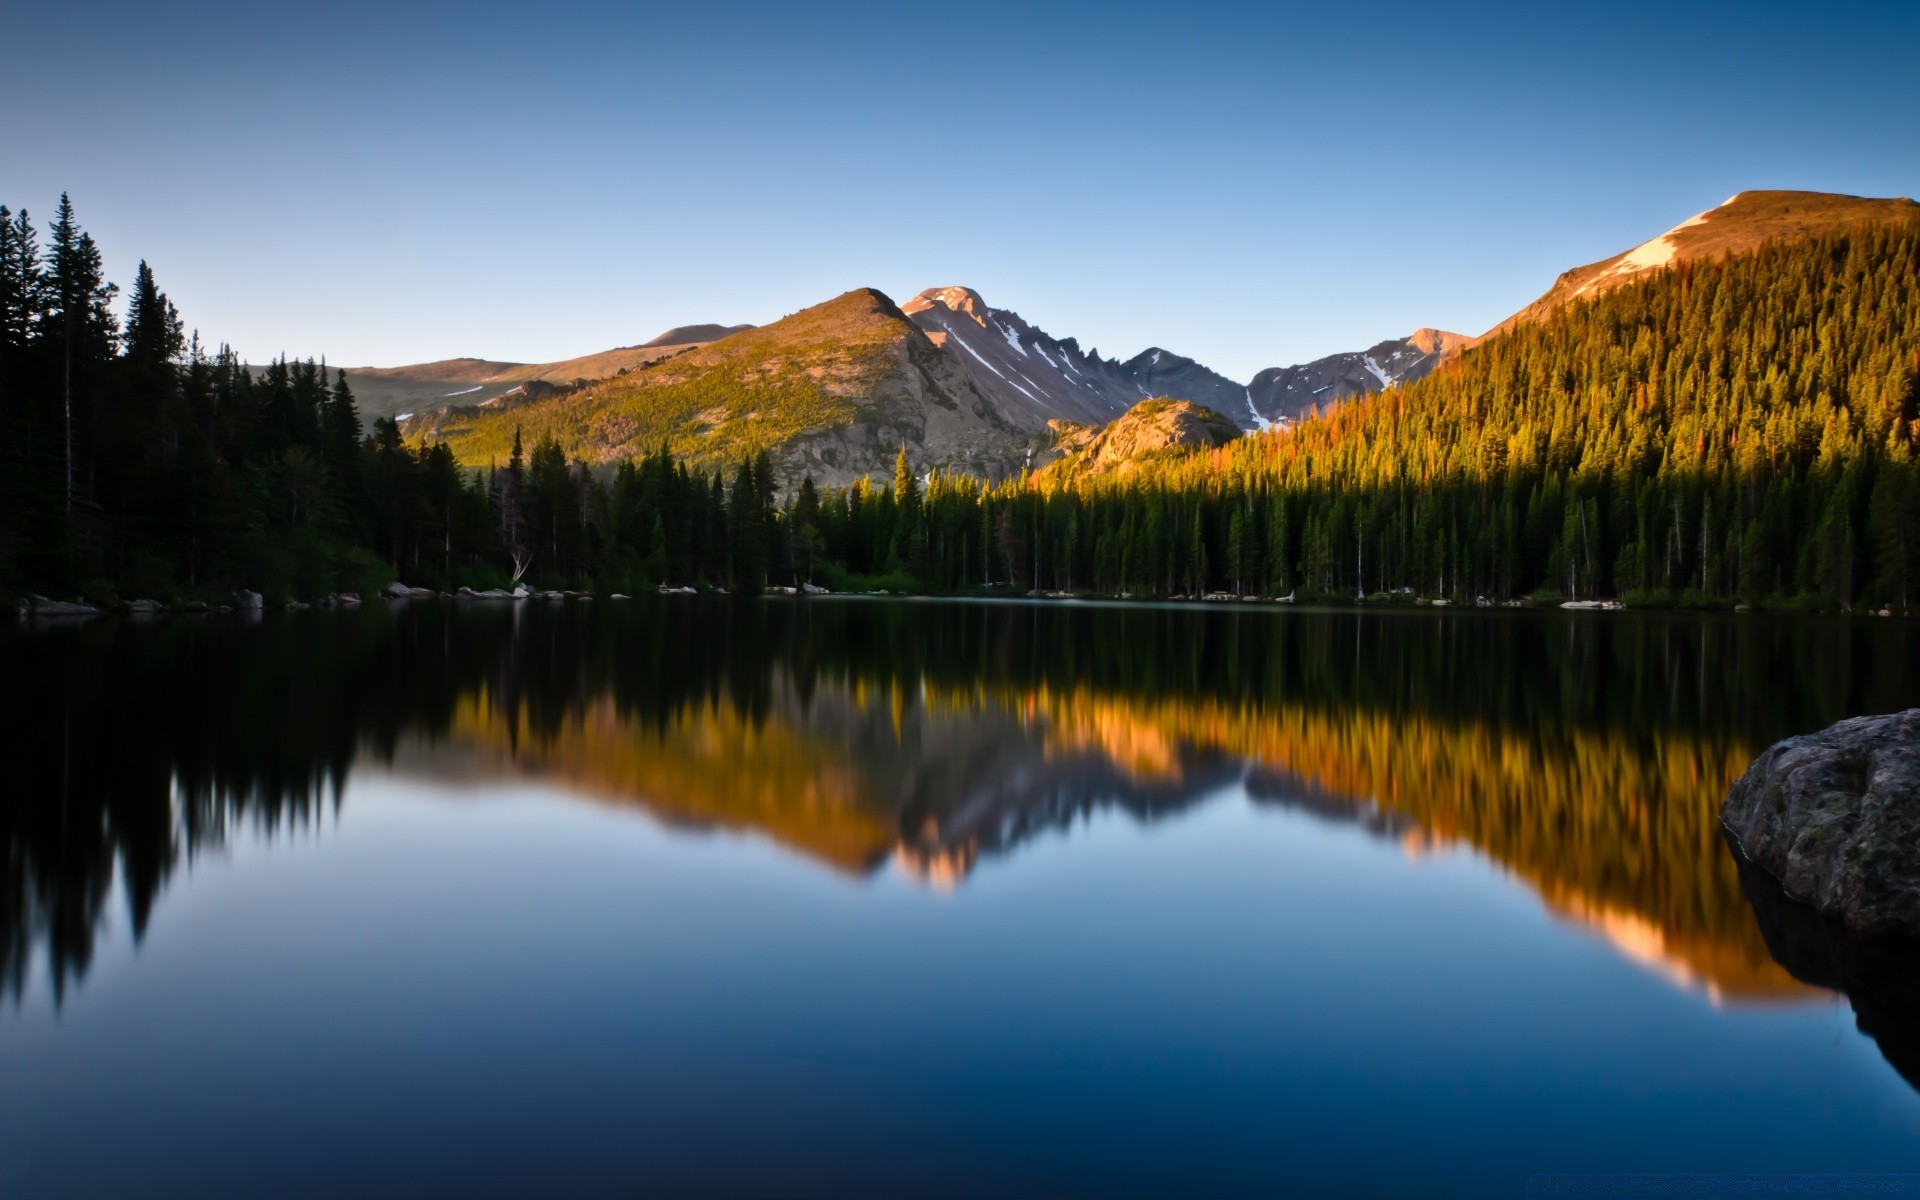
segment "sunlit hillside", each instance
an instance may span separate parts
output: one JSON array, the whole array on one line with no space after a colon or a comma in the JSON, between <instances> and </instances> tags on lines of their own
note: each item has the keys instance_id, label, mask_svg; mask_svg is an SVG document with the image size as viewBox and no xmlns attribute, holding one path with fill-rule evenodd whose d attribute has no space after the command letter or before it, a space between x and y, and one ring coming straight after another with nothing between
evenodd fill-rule
<instances>
[{"instance_id":1,"label":"sunlit hillside","mask_svg":"<svg viewBox=\"0 0 1920 1200\"><path fill-rule=\"evenodd\" d=\"M698 465L728 464L768 450L790 475L806 471L829 483L887 471L901 445L946 463L976 463L985 473L1005 473L1025 442L982 400L956 364L939 352L888 298L870 289L859 289L781 320L607 379L552 395L473 408L452 406L420 414L405 425L406 436L443 441L470 467L505 462L517 432L528 446L551 437L573 458L595 465L636 457L665 445L678 457Z\"/></svg>"}]
</instances>

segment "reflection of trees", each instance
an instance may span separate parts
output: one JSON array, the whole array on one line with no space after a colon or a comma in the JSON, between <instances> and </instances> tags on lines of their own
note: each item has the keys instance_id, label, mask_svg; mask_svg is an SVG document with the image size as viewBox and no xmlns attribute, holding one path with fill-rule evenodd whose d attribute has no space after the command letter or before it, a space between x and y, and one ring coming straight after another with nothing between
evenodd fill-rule
<instances>
[{"instance_id":1,"label":"reflection of trees","mask_svg":"<svg viewBox=\"0 0 1920 1200\"><path fill-rule=\"evenodd\" d=\"M0 699L14 782L0 817L0 971L17 994L36 946L44 948L56 989L83 973L117 878L136 937L179 860L237 828L306 823L330 806L357 757L408 761L452 740L494 773L509 763L603 795L640 799L668 818L752 827L850 870L869 870L891 855L932 875L957 879L973 862L1112 802L1146 816L1180 805L1258 763L1257 793L1355 815L1396 836L1410 827L1477 846L1582 920L1646 925L1711 977L1737 982L1759 947L1717 843L1716 808L1726 782L1758 745L1848 713L1900 707L1914 647L1902 624L1455 613L1370 615L1011 605L650 601L618 606L416 606L280 616L252 625L216 618L137 626L107 623L0 637L0 676L16 682Z\"/></svg>"}]
</instances>

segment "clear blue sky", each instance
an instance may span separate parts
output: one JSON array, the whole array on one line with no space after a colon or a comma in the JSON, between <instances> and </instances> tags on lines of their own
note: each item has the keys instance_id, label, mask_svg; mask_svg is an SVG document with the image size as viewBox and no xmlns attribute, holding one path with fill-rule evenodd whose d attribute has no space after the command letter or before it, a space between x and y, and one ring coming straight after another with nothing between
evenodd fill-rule
<instances>
[{"instance_id":1,"label":"clear blue sky","mask_svg":"<svg viewBox=\"0 0 1920 1200\"><path fill-rule=\"evenodd\" d=\"M1432 325L1476 334L1545 289L1559 270L1620 251L1745 188L1792 187L1891 196L1920 192L1919 4L1459 5L814 4L493 6L108 4L69 0L11 10L0 87L0 200L45 218L66 188L122 283L145 256L192 325L257 361L282 351L380 366L463 354L540 362L642 341L674 323L766 321L858 285L903 299L926 286L965 283L1054 333L1123 356L1157 343L1237 377Z\"/></svg>"}]
</instances>

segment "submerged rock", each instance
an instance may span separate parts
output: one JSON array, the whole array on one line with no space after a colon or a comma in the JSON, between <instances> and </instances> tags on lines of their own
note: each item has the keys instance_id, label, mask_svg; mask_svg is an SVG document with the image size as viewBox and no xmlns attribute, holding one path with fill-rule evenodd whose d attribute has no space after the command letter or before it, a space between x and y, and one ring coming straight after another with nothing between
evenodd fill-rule
<instances>
[{"instance_id":1,"label":"submerged rock","mask_svg":"<svg viewBox=\"0 0 1920 1200\"><path fill-rule=\"evenodd\" d=\"M1903 937L1879 937L1857 933L1786 894L1776 880L1735 849L1741 883L1769 952L1786 971L1803 983L1844 993L1853 1007L1858 1029L1873 1039L1884 1057L1910 1085L1920 1088L1920 943Z\"/></svg>"},{"instance_id":2,"label":"submerged rock","mask_svg":"<svg viewBox=\"0 0 1920 1200\"><path fill-rule=\"evenodd\" d=\"M1897 714L1844 720L1821 732L1783 740L1759 756L1730 791L1721 813L1722 824L1746 858L1777 880L1785 892L1853 930L1920 938L1920 708Z\"/></svg>"}]
</instances>

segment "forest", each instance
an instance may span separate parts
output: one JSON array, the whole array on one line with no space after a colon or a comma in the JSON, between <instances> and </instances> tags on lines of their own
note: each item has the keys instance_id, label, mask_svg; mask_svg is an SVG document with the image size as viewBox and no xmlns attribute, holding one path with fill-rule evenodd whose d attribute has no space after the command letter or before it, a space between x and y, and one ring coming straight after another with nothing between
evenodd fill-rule
<instances>
[{"instance_id":1,"label":"forest","mask_svg":"<svg viewBox=\"0 0 1920 1200\"><path fill-rule=\"evenodd\" d=\"M1218 448L1150 457L1109 474L1046 466L994 484L900 454L893 477L830 489L776 477L766 450L712 471L659 450L592 471L545 438L527 447L516 434L504 464L463 465L446 444L409 444L390 420L363 427L347 377L311 359L245 366L228 347L206 348L141 263L120 316L97 246L64 196L43 237L27 213L0 208L0 592L185 601L252 587L274 601L373 591L396 578L434 588L525 583L606 592L674 585L744 592L811 582L836 590L1168 596L1281 596L1349 602L1620 599L1630 604L1846 610L1920 605L1920 484L1913 461L1920 382L1920 233L1907 226L1768 244L1750 255L1679 265L1511 330L1450 360L1432 376Z\"/></svg>"}]
</instances>

